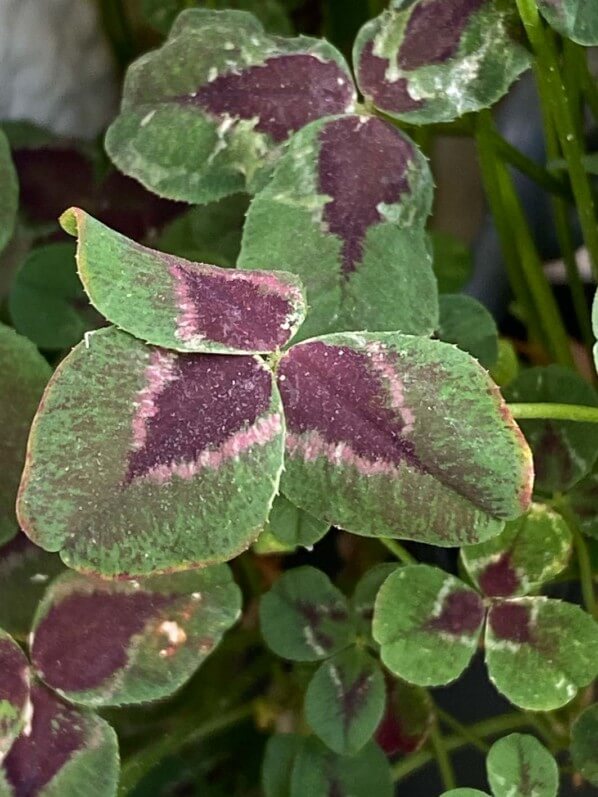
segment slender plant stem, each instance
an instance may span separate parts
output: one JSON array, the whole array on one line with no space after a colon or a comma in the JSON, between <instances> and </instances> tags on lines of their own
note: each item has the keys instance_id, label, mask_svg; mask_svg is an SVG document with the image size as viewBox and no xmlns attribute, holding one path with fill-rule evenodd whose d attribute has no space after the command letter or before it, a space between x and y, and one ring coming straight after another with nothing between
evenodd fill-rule
<instances>
[{"instance_id":1,"label":"slender plant stem","mask_svg":"<svg viewBox=\"0 0 598 797\"><path fill-rule=\"evenodd\" d=\"M584 151L579 138L574 116L561 73L558 53L552 33L546 31L538 10L536 0L516 0L520 15L535 55L534 68L541 101L553 119L567 165L585 242L590 256L595 275L598 279L598 226L591 184L583 163Z\"/></svg>"},{"instance_id":2,"label":"slender plant stem","mask_svg":"<svg viewBox=\"0 0 598 797\"><path fill-rule=\"evenodd\" d=\"M210 719L203 724L198 725L197 717L189 717L182 721L125 761L122 767L118 793L119 797L126 797L160 761L187 745L198 742L208 737L223 731L236 724L249 718L254 710L252 702Z\"/></svg>"},{"instance_id":3,"label":"slender plant stem","mask_svg":"<svg viewBox=\"0 0 598 797\"><path fill-rule=\"evenodd\" d=\"M563 43L564 45L565 57L572 65L578 85L579 85L596 121L598 121L598 87L597 82L590 70L588 62L587 48L584 47L566 38Z\"/></svg>"},{"instance_id":4,"label":"slender plant stem","mask_svg":"<svg viewBox=\"0 0 598 797\"><path fill-rule=\"evenodd\" d=\"M113 51L120 67L124 69L135 55L135 43L124 0L100 0L100 9L103 26L107 36L112 46Z\"/></svg>"},{"instance_id":5,"label":"slender plant stem","mask_svg":"<svg viewBox=\"0 0 598 797\"><path fill-rule=\"evenodd\" d=\"M556 508L565 520L572 534L578 563L580 583L584 604L588 612L594 617L598 617L598 608L594 585L594 574L591 559L585 539L581 531L576 517L570 506L566 497L560 495L554 503Z\"/></svg>"},{"instance_id":6,"label":"slender plant stem","mask_svg":"<svg viewBox=\"0 0 598 797\"><path fill-rule=\"evenodd\" d=\"M444 789L448 791L456 787L456 779L449 753L445 745L444 739L438 727L433 727L430 734L430 741L441 777Z\"/></svg>"},{"instance_id":7,"label":"slender plant stem","mask_svg":"<svg viewBox=\"0 0 598 797\"><path fill-rule=\"evenodd\" d=\"M508 408L515 419L540 419L561 420L581 422L598 423L598 407L569 404L543 403L510 403Z\"/></svg>"},{"instance_id":8,"label":"slender plant stem","mask_svg":"<svg viewBox=\"0 0 598 797\"><path fill-rule=\"evenodd\" d=\"M400 561L405 565L416 564L417 560L399 543L394 540L387 538L379 538L379 541Z\"/></svg>"},{"instance_id":9,"label":"slender plant stem","mask_svg":"<svg viewBox=\"0 0 598 797\"><path fill-rule=\"evenodd\" d=\"M457 720L453 716L436 705L435 712L438 717L448 728L485 754L489 751L490 746L476 735L470 728L464 725Z\"/></svg>"},{"instance_id":10,"label":"slender plant stem","mask_svg":"<svg viewBox=\"0 0 598 797\"><path fill-rule=\"evenodd\" d=\"M508 731L514 730L524 727L529 727L529 720L521 713L510 713L494 717L469 726L468 731L476 737L485 738L496 736ZM393 781L399 781L432 761L434 757L433 753L427 748L417 753L408 756L396 763L393 767ZM444 743L447 754L468 745L470 742L459 734L445 738Z\"/></svg>"}]
</instances>

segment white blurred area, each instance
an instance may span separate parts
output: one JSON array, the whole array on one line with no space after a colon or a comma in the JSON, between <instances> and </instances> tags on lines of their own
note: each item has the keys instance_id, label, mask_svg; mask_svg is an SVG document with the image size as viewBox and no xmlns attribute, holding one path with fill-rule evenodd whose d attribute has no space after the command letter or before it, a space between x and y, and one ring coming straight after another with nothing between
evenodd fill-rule
<instances>
[{"instance_id":1,"label":"white blurred area","mask_svg":"<svg viewBox=\"0 0 598 797\"><path fill-rule=\"evenodd\" d=\"M90 0L0 0L0 120L28 120L50 129L55 133L84 138L92 138L103 131L116 112L118 100L118 85L112 56L102 31L95 3Z\"/></svg>"}]
</instances>

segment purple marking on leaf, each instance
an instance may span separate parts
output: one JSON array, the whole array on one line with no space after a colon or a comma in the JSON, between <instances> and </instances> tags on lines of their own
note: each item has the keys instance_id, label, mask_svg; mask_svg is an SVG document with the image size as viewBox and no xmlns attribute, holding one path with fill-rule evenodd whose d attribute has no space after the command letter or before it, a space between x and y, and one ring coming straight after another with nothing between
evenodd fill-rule
<instances>
[{"instance_id":1,"label":"purple marking on leaf","mask_svg":"<svg viewBox=\"0 0 598 797\"><path fill-rule=\"evenodd\" d=\"M425 624L425 630L442 632L457 636L475 633L482 622L484 615L484 607L481 599L477 594L469 590L456 589L445 597L439 615L428 620Z\"/></svg>"},{"instance_id":2,"label":"purple marking on leaf","mask_svg":"<svg viewBox=\"0 0 598 797\"><path fill-rule=\"evenodd\" d=\"M353 683L346 683L343 678L343 673L341 669L335 665L331 663L330 668L331 678L334 686L338 691L342 708L342 717L345 733L347 733L350 724L355 718L367 699L369 687L372 679L372 674L364 671L359 673L357 677Z\"/></svg>"},{"instance_id":3,"label":"purple marking on leaf","mask_svg":"<svg viewBox=\"0 0 598 797\"><path fill-rule=\"evenodd\" d=\"M513 602L502 602L493 605L490 611L488 620L493 633L497 639L521 644L534 642L531 624L531 612L527 606Z\"/></svg>"},{"instance_id":4,"label":"purple marking on leaf","mask_svg":"<svg viewBox=\"0 0 598 797\"><path fill-rule=\"evenodd\" d=\"M28 698L29 690L29 673L27 659L18 646L9 638L0 639L0 703L7 700L17 711L21 711L24 707ZM0 713L0 742L2 742L5 718ZM10 716L8 720L11 726L14 720Z\"/></svg>"},{"instance_id":5,"label":"purple marking on leaf","mask_svg":"<svg viewBox=\"0 0 598 797\"><path fill-rule=\"evenodd\" d=\"M545 420L542 432L534 446L534 463L538 485L547 482L552 485L556 470L559 482L568 483L572 480L574 464L572 460L572 453L567 441L558 425L549 420Z\"/></svg>"},{"instance_id":6,"label":"purple marking on leaf","mask_svg":"<svg viewBox=\"0 0 598 797\"><path fill-rule=\"evenodd\" d=\"M240 64L237 71L221 74L191 94L178 98L182 102L191 105L198 105L214 115L245 119L256 119L255 130L269 134L275 142L283 142L291 133L300 129L310 122L322 117L351 111L354 101L354 88L346 72L334 60L324 61L314 55L298 54L269 57L264 64L245 68Z\"/></svg>"},{"instance_id":7,"label":"purple marking on leaf","mask_svg":"<svg viewBox=\"0 0 598 797\"><path fill-rule=\"evenodd\" d=\"M69 760L83 747L85 740L80 713L40 685L33 685L31 695L33 711L30 733L22 733L14 743L3 763L5 774L17 797L36 797Z\"/></svg>"},{"instance_id":8,"label":"purple marking on leaf","mask_svg":"<svg viewBox=\"0 0 598 797\"><path fill-rule=\"evenodd\" d=\"M171 261L169 271L175 282L175 291L180 312L177 322L177 336L184 342L190 344L207 339L238 349L252 351L272 351L283 346L289 340L293 309L291 298L301 303L301 294L299 290L283 283L274 274L245 273L241 271L223 270L218 275L164 256Z\"/></svg>"},{"instance_id":9,"label":"purple marking on leaf","mask_svg":"<svg viewBox=\"0 0 598 797\"><path fill-rule=\"evenodd\" d=\"M398 465L405 463L420 470L426 470L416 456L413 445L405 436L411 432L413 416L403 402L401 382L396 372L392 370L393 383L386 380L380 357L386 353L372 349L371 353L358 352L348 347L330 346L320 341L297 346L282 360L280 368L280 386L288 429L287 446L291 453L297 451L309 461L324 456L333 464L356 467L362 474L394 473Z\"/></svg>"},{"instance_id":10,"label":"purple marking on leaf","mask_svg":"<svg viewBox=\"0 0 598 797\"><path fill-rule=\"evenodd\" d=\"M423 66L443 63L456 55L462 35L467 26L472 15L488 1L486 0L421 0L415 6L407 24L406 30L398 55L398 63L402 69L410 71Z\"/></svg>"},{"instance_id":11,"label":"purple marking on leaf","mask_svg":"<svg viewBox=\"0 0 598 797\"><path fill-rule=\"evenodd\" d=\"M414 154L412 145L389 124L377 118L348 116L327 123L320 132L319 185L320 192L333 198L324 207L323 217L330 231L342 239L343 274L347 275L353 272L363 257L363 243L369 227L383 221L379 208L380 204L393 204L399 202L410 190L407 173Z\"/></svg>"},{"instance_id":12,"label":"purple marking on leaf","mask_svg":"<svg viewBox=\"0 0 598 797\"><path fill-rule=\"evenodd\" d=\"M359 63L359 79L360 87L365 96L371 98L378 107L399 112L407 112L420 109L425 105L424 101L415 99L408 92L408 81L402 77L393 81L387 80L386 75L389 64L388 60L374 54L374 42L368 42L364 47L361 53Z\"/></svg>"},{"instance_id":13,"label":"purple marking on leaf","mask_svg":"<svg viewBox=\"0 0 598 797\"><path fill-rule=\"evenodd\" d=\"M71 594L52 606L37 628L32 647L32 661L40 674L49 686L67 691L78 691L95 688L126 666L132 637L143 632L147 622L173 603L176 597L155 593L144 592L126 593L110 593L100 590L96 592Z\"/></svg>"},{"instance_id":14,"label":"purple marking on leaf","mask_svg":"<svg viewBox=\"0 0 598 797\"><path fill-rule=\"evenodd\" d=\"M499 559L488 564L480 573L478 577L478 581L480 588L484 594L490 597L508 597L514 594L520 586L521 583L516 570L513 566L509 552L504 552Z\"/></svg>"},{"instance_id":15,"label":"purple marking on leaf","mask_svg":"<svg viewBox=\"0 0 598 797\"><path fill-rule=\"evenodd\" d=\"M341 607L311 604L308 600L301 600L296 603L296 607L300 614L304 617L307 622L314 639L320 647L326 650L331 650L334 645L334 641L332 637L324 632L321 628L322 623L326 621L339 622L344 622L349 618L346 610Z\"/></svg>"},{"instance_id":16,"label":"purple marking on leaf","mask_svg":"<svg viewBox=\"0 0 598 797\"><path fill-rule=\"evenodd\" d=\"M153 349L145 377L145 386L139 392L136 399L137 410L132 422L133 442L124 483L128 486L134 479L145 477L162 484L175 476L190 480L203 468L215 469L255 445L264 445L281 432L282 420L277 413L261 417L268 410L272 390L270 373L254 357L196 354L181 356L159 349Z\"/></svg>"}]
</instances>

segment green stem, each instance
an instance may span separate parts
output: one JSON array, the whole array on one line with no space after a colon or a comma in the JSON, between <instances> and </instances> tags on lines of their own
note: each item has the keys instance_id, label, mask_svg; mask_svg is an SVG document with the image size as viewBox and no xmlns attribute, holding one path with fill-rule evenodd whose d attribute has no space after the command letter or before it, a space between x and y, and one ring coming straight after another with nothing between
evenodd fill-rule
<instances>
[{"instance_id":1,"label":"green stem","mask_svg":"<svg viewBox=\"0 0 598 797\"><path fill-rule=\"evenodd\" d=\"M387 538L379 538L379 541L400 561L406 565L417 564L417 560L399 543L394 540Z\"/></svg>"},{"instance_id":2,"label":"green stem","mask_svg":"<svg viewBox=\"0 0 598 797\"><path fill-rule=\"evenodd\" d=\"M465 726L453 717L453 716L436 705L435 712L439 719L449 728L458 735L485 754L489 751L490 746L473 733L470 727Z\"/></svg>"},{"instance_id":3,"label":"green stem","mask_svg":"<svg viewBox=\"0 0 598 797\"><path fill-rule=\"evenodd\" d=\"M598 87L597 82L589 67L587 48L584 47L565 38L564 45L565 57L572 65L578 83L596 121L598 121Z\"/></svg>"},{"instance_id":4,"label":"green stem","mask_svg":"<svg viewBox=\"0 0 598 797\"><path fill-rule=\"evenodd\" d=\"M103 27L108 38L119 66L123 69L129 64L135 54L135 46L134 39L126 9L123 0L100 0L100 10Z\"/></svg>"},{"instance_id":5,"label":"green stem","mask_svg":"<svg viewBox=\"0 0 598 797\"><path fill-rule=\"evenodd\" d=\"M447 751L442 734L437 727L433 727L430 734L430 741L442 780L444 789L448 791L452 789L456 788L456 779L448 751Z\"/></svg>"},{"instance_id":6,"label":"green stem","mask_svg":"<svg viewBox=\"0 0 598 797\"><path fill-rule=\"evenodd\" d=\"M585 241L596 277L598 278L598 226L591 184L583 163L584 152L577 134L575 119L563 80L560 68L558 52L552 34L546 31L537 7L536 0L516 0L520 15L535 55L534 67L542 105L552 117L567 164L573 192Z\"/></svg>"},{"instance_id":7,"label":"green stem","mask_svg":"<svg viewBox=\"0 0 598 797\"><path fill-rule=\"evenodd\" d=\"M598 608L594 586L594 576L592 564L588 548L574 513L571 509L565 496L556 499L555 506L566 522L572 534L578 563L580 583L584 604L588 612L594 617L598 618Z\"/></svg>"},{"instance_id":8,"label":"green stem","mask_svg":"<svg viewBox=\"0 0 598 797\"><path fill-rule=\"evenodd\" d=\"M236 708L213 718L198 726L196 717L189 717L184 721L179 721L175 726L125 761L121 769L118 796L125 797L132 792L147 774L162 760L187 745L198 742L212 735L219 733L240 722L249 718L254 710L253 703Z\"/></svg>"},{"instance_id":9,"label":"green stem","mask_svg":"<svg viewBox=\"0 0 598 797\"><path fill-rule=\"evenodd\" d=\"M529 721L522 713L510 713L491 718L469 726L470 733L477 737L487 738L499 735L507 731L516 730L523 727L529 727ZM434 756L429 748L403 758L393 766L393 781L399 781L431 762ZM469 741L459 735L444 738L444 744L447 754L468 745Z\"/></svg>"},{"instance_id":10,"label":"green stem","mask_svg":"<svg viewBox=\"0 0 598 797\"><path fill-rule=\"evenodd\" d=\"M572 404L540 403L511 403L507 406L515 419L541 419L560 420L580 422L598 423L598 407L585 406Z\"/></svg>"}]
</instances>

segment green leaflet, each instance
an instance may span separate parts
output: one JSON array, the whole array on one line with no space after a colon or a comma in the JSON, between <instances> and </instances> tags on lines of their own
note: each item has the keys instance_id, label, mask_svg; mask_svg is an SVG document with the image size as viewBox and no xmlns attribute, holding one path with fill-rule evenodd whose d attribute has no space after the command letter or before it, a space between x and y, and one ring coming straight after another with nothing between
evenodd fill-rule
<instances>
[{"instance_id":1,"label":"green leaflet","mask_svg":"<svg viewBox=\"0 0 598 797\"><path fill-rule=\"evenodd\" d=\"M463 350L468 352L487 369L491 369L495 365L498 358L498 331L493 317L483 305L473 298L465 295L457 294L443 294L439 299L440 318L437 333L439 338L446 342L455 344Z\"/></svg>"},{"instance_id":2,"label":"green leaflet","mask_svg":"<svg viewBox=\"0 0 598 797\"><path fill-rule=\"evenodd\" d=\"M353 109L355 96L352 78L343 57L327 42L306 38L285 39L268 36L257 19L244 11L189 9L178 17L164 46L139 58L127 71L121 113L109 129L105 148L118 168L164 197L202 204L244 190L255 191L268 175L288 135L316 118ZM286 91L280 91L281 81Z\"/></svg>"},{"instance_id":3,"label":"green leaflet","mask_svg":"<svg viewBox=\"0 0 598 797\"><path fill-rule=\"evenodd\" d=\"M1 188L0 195L0 253L4 248L12 235L16 219L18 207L18 184L17 175L11 157L9 143L4 133L0 128L0 184Z\"/></svg>"},{"instance_id":4,"label":"green leaflet","mask_svg":"<svg viewBox=\"0 0 598 797\"><path fill-rule=\"evenodd\" d=\"M376 597L380 588L389 575L397 569L398 565L391 563L383 563L369 568L356 585L351 601L351 605L358 625L361 631L369 640L374 641L371 637L371 629Z\"/></svg>"},{"instance_id":5,"label":"green leaflet","mask_svg":"<svg viewBox=\"0 0 598 797\"><path fill-rule=\"evenodd\" d=\"M212 8L237 9L254 13L268 31L281 35L291 34L291 23L285 10L277 0L219 0L208 2L197 0L197 6L208 6ZM167 34L177 15L184 9L190 7L188 0L142 0L142 10L145 18L150 25L163 34Z\"/></svg>"},{"instance_id":6,"label":"green leaflet","mask_svg":"<svg viewBox=\"0 0 598 797\"><path fill-rule=\"evenodd\" d=\"M55 373L33 425L29 445L29 461L23 477L18 511L22 526L31 539L49 551L59 551L67 566L106 575L139 575L225 561L249 547L265 523L277 489L282 463L284 424L279 396L268 369L259 358L195 354L182 356L143 344L125 333L111 328L95 332L63 361Z\"/></svg>"},{"instance_id":7,"label":"green leaflet","mask_svg":"<svg viewBox=\"0 0 598 797\"><path fill-rule=\"evenodd\" d=\"M53 243L33 249L17 273L12 284L9 300L10 314L16 330L27 337L42 349L61 350L73 346L80 341L85 332L103 325L103 320L89 304L76 272L75 259L75 247L69 243Z\"/></svg>"},{"instance_id":8,"label":"green leaflet","mask_svg":"<svg viewBox=\"0 0 598 797\"><path fill-rule=\"evenodd\" d=\"M548 495L561 491L566 492L590 472L598 455L598 424L548 420L522 420L520 425L533 452L536 478L535 488L538 493ZM598 395L592 386L577 373L557 365L530 368L522 372L505 390L506 400L512 402L554 402L598 406Z\"/></svg>"},{"instance_id":9,"label":"green leaflet","mask_svg":"<svg viewBox=\"0 0 598 797\"><path fill-rule=\"evenodd\" d=\"M594 334L598 339L598 290L594 299L592 314L592 321ZM594 359L598 370L598 341L594 347Z\"/></svg>"},{"instance_id":10,"label":"green leaflet","mask_svg":"<svg viewBox=\"0 0 598 797\"><path fill-rule=\"evenodd\" d=\"M389 757L399 753L406 754L416 752L426 743L436 720L435 707L429 692L425 689L413 685L399 679L394 678L389 683L389 689L386 712L376 732L375 738L377 742Z\"/></svg>"},{"instance_id":11,"label":"green leaflet","mask_svg":"<svg viewBox=\"0 0 598 797\"><path fill-rule=\"evenodd\" d=\"M450 4L440 0L393 0L388 10L364 25L356 39L353 54L358 84L366 99L388 114L415 124L448 121L467 113L491 106L505 94L512 83L529 65L529 57L525 49L511 39L509 28L514 13L498 0L453 0Z\"/></svg>"},{"instance_id":12,"label":"green leaflet","mask_svg":"<svg viewBox=\"0 0 598 797\"><path fill-rule=\"evenodd\" d=\"M0 629L0 762L11 746L14 740L19 734L29 718L30 676L28 661L21 649L8 633Z\"/></svg>"},{"instance_id":13,"label":"green leaflet","mask_svg":"<svg viewBox=\"0 0 598 797\"><path fill-rule=\"evenodd\" d=\"M578 690L591 682L598 673L598 623L578 606L542 597L532 597L494 603L489 611L485 638L486 660L490 678L498 690L517 706L534 711L550 711L563 706L575 697Z\"/></svg>"},{"instance_id":14,"label":"green leaflet","mask_svg":"<svg viewBox=\"0 0 598 797\"><path fill-rule=\"evenodd\" d=\"M509 522L502 533L493 539L478 545L464 547L461 551L462 561L469 575L484 594L491 597L518 597L537 590L543 583L552 579L566 567L571 554L572 536L567 524L557 512L542 504L533 504L528 512L517 520Z\"/></svg>"},{"instance_id":15,"label":"green leaflet","mask_svg":"<svg viewBox=\"0 0 598 797\"><path fill-rule=\"evenodd\" d=\"M78 236L77 259L79 275L93 304L103 315L122 329L149 343L181 351L212 353L265 353L273 351L287 343L304 319L306 307L301 283L294 275L278 272L241 272L188 261L144 247L107 227L80 209L72 208L61 216L61 224L68 233Z\"/></svg>"},{"instance_id":16,"label":"green leaflet","mask_svg":"<svg viewBox=\"0 0 598 797\"><path fill-rule=\"evenodd\" d=\"M329 524L318 519L297 507L280 493L275 499L268 518L267 529L280 544L286 549L292 549L298 546L309 548L321 539L329 529Z\"/></svg>"},{"instance_id":17,"label":"green leaflet","mask_svg":"<svg viewBox=\"0 0 598 797\"><path fill-rule=\"evenodd\" d=\"M32 343L8 327L0 324L0 472L3 476L0 480L0 544L13 538L18 530L14 508L18 485L25 460L25 451L29 427L51 371L47 363Z\"/></svg>"},{"instance_id":18,"label":"green leaflet","mask_svg":"<svg viewBox=\"0 0 598 797\"><path fill-rule=\"evenodd\" d=\"M583 711L576 720L571 729L571 745L570 750L575 770L593 785L598 786L598 704L594 704Z\"/></svg>"},{"instance_id":19,"label":"green leaflet","mask_svg":"<svg viewBox=\"0 0 598 797\"><path fill-rule=\"evenodd\" d=\"M459 580L438 569L425 565L414 565L399 568L386 579L377 595L374 613L373 635L381 647L381 659L392 672L409 682L424 686L435 686L448 683L456 679L464 670L474 653L484 619L484 607L479 596Z\"/></svg>"},{"instance_id":20,"label":"green leaflet","mask_svg":"<svg viewBox=\"0 0 598 797\"><path fill-rule=\"evenodd\" d=\"M516 350L510 340L501 337L498 342L498 357L496 363L490 370L490 374L493 380L502 388L510 384L518 375L520 371L520 366Z\"/></svg>"},{"instance_id":21,"label":"green leaflet","mask_svg":"<svg viewBox=\"0 0 598 797\"><path fill-rule=\"evenodd\" d=\"M595 464L593 471L587 476L575 485L567 495L567 499L578 521L580 528L584 534L598 540L598 464Z\"/></svg>"},{"instance_id":22,"label":"green leaflet","mask_svg":"<svg viewBox=\"0 0 598 797\"><path fill-rule=\"evenodd\" d=\"M368 654L355 648L351 648L335 655L321 664L309 683L305 697L305 719L316 735L332 750L341 755L352 755L358 752L371 738L379 724L384 711L386 694L384 678L377 662Z\"/></svg>"},{"instance_id":23,"label":"green leaflet","mask_svg":"<svg viewBox=\"0 0 598 797\"><path fill-rule=\"evenodd\" d=\"M74 703L91 707L147 702L168 696L182 685L217 646L224 632L232 626L240 614L241 596L228 567L221 565L199 570L132 581L106 581L69 572L52 583L37 611L30 640L32 662L37 674L51 688Z\"/></svg>"},{"instance_id":24,"label":"green leaflet","mask_svg":"<svg viewBox=\"0 0 598 797\"><path fill-rule=\"evenodd\" d=\"M39 683L34 683L31 690L31 726L17 738L0 767L0 797L20 797L25 794L40 797L116 797L119 766L117 735L103 719L91 712L77 709L61 700Z\"/></svg>"},{"instance_id":25,"label":"green leaflet","mask_svg":"<svg viewBox=\"0 0 598 797\"><path fill-rule=\"evenodd\" d=\"M598 8L593 0L538 0L538 6L546 21L557 31L562 35L582 45L589 46L598 45Z\"/></svg>"},{"instance_id":26,"label":"green leaflet","mask_svg":"<svg viewBox=\"0 0 598 797\"><path fill-rule=\"evenodd\" d=\"M270 737L267 742L262 769L262 783L266 797L290 797L292 771L298 753L305 741L305 737L294 734L277 734Z\"/></svg>"},{"instance_id":27,"label":"green leaflet","mask_svg":"<svg viewBox=\"0 0 598 797\"><path fill-rule=\"evenodd\" d=\"M460 292L471 276L473 269L473 260L470 248L457 238L447 233L436 231L432 231L430 236L433 250L433 266L435 275L437 279L439 292L451 294Z\"/></svg>"},{"instance_id":28,"label":"green leaflet","mask_svg":"<svg viewBox=\"0 0 598 797\"><path fill-rule=\"evenodd\" d=\"M487 793L480 791L476 789L466 788L459 788L457 789L451 790L442 794L441 797L488 797Z\"/></svg>"},{"instance_id":29,"label":"green leaflet","mask_svg":"<svg viewBox=\"0 0 598 797\"><path fill-rule=\"evenodd\" d=\"M393 333L349 333L313 339L294 346L280 361L278 376L287 425L285 470L282 481L283 493L299 506L334 525L364 535L414 539L443 546L470 544L492 537L502 530L502 520L518 517L529 505L532 475L530 451L497 390L482 367L467 354L445 343Z\"/></svg>"},{"instance_id":30,"label":"green leaflet","mask_svg":"<svg viewBox=\"0 0 598 797\"><path fill-rule=\"evenodd\" d=\"M556 797L559 785L559 771L556 761L546 748L533 736L521 734L511 734L494 743L487 757L487 771L489 781L494 797Z\"/></svg>"},{"instance_id":31,"label":"green leaflet","mask_svg":"<svg viewBox=\"0 0 598 797\"><path fill-rule=\"evenodd\" d=\"M353 642L354 634L346 598L330 581L324 573L311 567L302 567L286 572L262 598L260 605L260 616L261 630L268 647L281 657L299 661L320 661L346 648Z\"/></svg>"},{"instance_id":32,"label":"green leaflet","mask_svg":"<svg viewBox=\"0 0 598 797\"><path fill-rule=\"evenodd\" d=\"M407 333L429 335L438 321L437 290L432 270L428 241L423 227L431 206L432 180L426 161L410 139L387 123L373 117L348 115L316 121L293 137L270 182L252 201L245 226L239 268L248 269L278 267L299 275L305 285L310 312L300 331L300 339L335 331L362 329L397 330Z\"/></svg>"}]
</instances>

